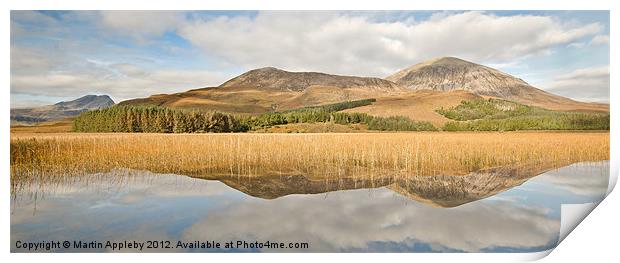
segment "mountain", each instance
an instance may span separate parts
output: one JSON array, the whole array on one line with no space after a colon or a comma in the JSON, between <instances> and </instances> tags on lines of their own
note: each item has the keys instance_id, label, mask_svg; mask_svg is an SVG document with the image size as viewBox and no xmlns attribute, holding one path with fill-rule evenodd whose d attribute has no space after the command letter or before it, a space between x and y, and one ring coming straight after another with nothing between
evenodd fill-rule
<instances>
[{"instance_id":1,"label":"mountain","mask_svg":"<svg viewBox=\"0 0 620 263\"><path fill-rule=\"evenodd\" d=\"M541 165L531 165L498 167L479 170L462 175L445 174L435 175L425 175L399 174L397 170L391 173L370 175L366 174L344 175L334 178L318 176L297 174L273 174L241 179L239 177L230 175L190 176L194 178L220 181L229 186L251 196L264 199L274 199L293 194L319 194L347 190L380 188L385 187L407 198L436 207L455 207L492 196L522 184L531 178L558 167L551 163Z\"/></svg>"},{"instance_id":2,"label":"mountain","mask_svg":"<svg viewBox=\"0 0 620 263\"><path fill-rule=\"evenodd\" d=\"M452 57L441 57L419 63L386 77L386 79L411 90L429 90L442 91L463 90L476 95L506 99L533 106L537 106L555 110L609 111L609 106L605 104L579 102L543 91L530 85L521 79L489 67Z\"/></svg>"},{"instance_id":3,"label":"mountain","mask_svg":"<svg viewBox=\"0 0 620 263\"><path fill-rule=\"evenodd\" d=\"M64 118L76 116L85 111L109 107L115 104L113 100L107 95L87 95L71 101L64 101L51 105L29 108L19 108L11 109L10 117L13 122L30 123L64 119Z\"/></svg>"},{"instance_id":4,"label":"mountain","mask_svg":"<svg viewBox=\"0 0 620 263\"><path fill-rule=\"evenodd\" d=\"M256 114L359 99L376 98L376 102L371 105L345 110L349 112L361 112L376 116L406 116L414 120L428 121L436 125L441 125L450 120L434 111L441 107L447 108L458 105L461 101L493 97L515 101L523 104L564 111L590 111L609 112L609 104L604 104L579 102L543 91L530 85L523 80L486 66L451 57L442 57L417 64L383 79L367 77L343 76L314 72L292 72L270 67L251 70L229 80L217 87L201 88L173 94L159 94L144 98L123 101L119 105L153 105L177 108L197 108L244 114Z\"/></svg>"},{"instance_id":5,"label":"mountain","mask_svg":"<svg viewBox=\"0 0 620 263\"><path fill-rule=\"evenodd\" d=\"M390 91L399 89L399 86L390 81L377 78L331 75L329 74L314 72L291 72L271 67L267 67L249 71L222 84L220 87L243 87L283 91L294 91L298 92L303 91L313 86L344 88L364 88L373 90Z\"/></svg>"},{"instance_id":6,"label":"mountain","mask_svg":"<svg viewBox=\"0 0 620 263\"><path fill-rule=\"evenodd\" d=\"M119 105L152 105L181 108L199 108L237 113L256 114L272 111L273 109L282 110L367 98L371 98L406 92L403 88L390 81L378 78L343 76L314 72L291 72L271 67L266 67L249 71L229 80L217 87L202 88L179 93L154 95L146 98L123 101Z\"/></svg>"},{"instance_id":7,"label":"mountain","mask_svg":"<svg viewBox=\"0 0 620 263\"><path fill-rule=\"evenodd\" d=\"M71 110L77 110L84 109L89 110L105 108L112 106L116 103L107 95L87 95L71 101L61 101L53 105L60 109Z\"/></svg>"}]
</instances>

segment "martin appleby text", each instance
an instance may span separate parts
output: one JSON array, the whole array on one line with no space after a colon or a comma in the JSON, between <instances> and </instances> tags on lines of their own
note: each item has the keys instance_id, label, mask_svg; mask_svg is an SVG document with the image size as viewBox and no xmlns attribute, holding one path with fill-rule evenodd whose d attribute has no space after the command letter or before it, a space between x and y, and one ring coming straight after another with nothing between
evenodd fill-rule
<instances>
[{"instance_id":1,"label":"martin appleby text","mask_svg":"<svg viewBox=\"0 0 620 263\"><path fill-rule=\"evenodd\" d=\"M34 252L73 251L77 252L81 250L91 251L132 252L136 252L150 250L175 250L184 251L188 250L193 251L216 251L239 250L261 250L294 249L309 249L309 243L303 242L243 241L229 241L225 242L211 241L174 241L164 240L142 241L79 241L75 240L55 241L42 241L36 242L22 241L18 240L14 244L13 252Z\"/></svg>"}]
</instances>

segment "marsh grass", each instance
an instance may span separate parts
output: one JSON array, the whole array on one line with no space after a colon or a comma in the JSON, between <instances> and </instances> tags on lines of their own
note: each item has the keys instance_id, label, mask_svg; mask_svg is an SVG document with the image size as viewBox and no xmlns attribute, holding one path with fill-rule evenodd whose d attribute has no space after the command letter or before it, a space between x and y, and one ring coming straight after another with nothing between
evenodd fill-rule
<instances>
[{"instance_id":1,"label":"marsh grass","mask_svg":"<svg viewBox=\"0 0 620 263\"><path fill-rule=\"evenodd\" d=\"M462 175L481 169L504 166L530 166L559 167L578 162L609 160L609 133L435 133L422 133L303 134L88 134L71 133L63 134L14 134L11 139L11 180L13 184L23 181L105 172L119 168L205 177L226 175L244 177L267 175L301 174L317 178L329 178L362 175L371 177L423 175Z\"/></svg>"}]
</instances>

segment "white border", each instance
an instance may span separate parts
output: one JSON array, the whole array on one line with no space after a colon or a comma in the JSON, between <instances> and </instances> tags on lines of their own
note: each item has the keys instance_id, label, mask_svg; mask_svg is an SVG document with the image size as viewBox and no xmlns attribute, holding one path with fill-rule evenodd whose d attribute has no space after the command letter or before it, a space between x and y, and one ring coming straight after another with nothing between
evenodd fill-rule
<instances>
[{"instance_id":1,"label":"white border","mask_svg":"<svg viewBox=\"0 0 620 263\"><path fill-rule=\"evenodd\" d=\"M302 256L294 254L288 254L275 256L271 254L225 254L97 254L56 254L52 255L38 254L9 254L10 226L9 201L9 151L10 65L10 14L10 10L51 9L60 10L64 9L85 10L103 9L108 10L201 10L205 9L226 10L238 9L243 10L267 9L272 10L459 10L611 10L611 43L618 43L618 32L617 5L613 1L593 0L584 1L574 0L557 1L515 0L505 1L472 0L414 1L386 0L365 2L349 0L336 1L324 0L306 1L302 2L281 0L269 1L234 0L211 2L197 0L175 1L153 1L143 0L137 1L115 0L92 2L73 0L60 0L43 2L35 0L3 1L4 9L2 13L3 56L2 71L4 82L3 94L0 98L4 111L1 117L3 127L2 132L3 139L0 146L3 150L1 159L5 181L0 186L5 198L0 198L3 212L0 248L3 252L4 262L27 262L31 261L64 262L71 261L108 262L115 260L136 262L143 261L156 262L183 261L225 261L229 260L274 261L288 262L292 260L305 262L355 260L360 261L376 261L385 259L386 254L311 254ZM617 194L613 194L601 204L584 222L596 220L605 224L583 226L591 232L584 233L579 227L573 232L589 239L571 239L572 234L562 243L570 243L571 249L560 248L544 261L563 262L578 259L617 258L614 244L618 230L616 226L618 218L617 206L620 202ZM456 261L486 262L534 260L548 254L544 253L534 254L389 254L389 260L407 261L412 260L449 262ZM617 104L611 103L612 126L611 131L611 171L615 183L619 172L618 159L619 121ZM611 56L610 67L611 73L617 64L617 53L611 44ZM619 90L610 88L610 102L619 102ZM611 74L611 87L619 83L616 75ZM599 247L608 247L601 251Z\"/></svg>"}]
</instances>

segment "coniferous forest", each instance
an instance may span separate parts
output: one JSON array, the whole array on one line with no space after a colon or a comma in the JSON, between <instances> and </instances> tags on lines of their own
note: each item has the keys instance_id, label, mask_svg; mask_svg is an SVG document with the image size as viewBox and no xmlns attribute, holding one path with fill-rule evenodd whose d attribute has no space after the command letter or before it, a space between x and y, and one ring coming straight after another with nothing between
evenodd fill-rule
<instances>
[{"instance_id":1,"label":"coniferous forest","mask_svg":"<svg viewBox=\"0 0 620 263\"><path fill-rule=\"evenodd\" d=\"M364 99L276 112L270 112L254 116L233 114L193 109L176 109L154 106L118 106L81 113L74 121L72 130L80 132L126 132L171 133L244 132L280 125L306 123L365 124L368 130L387 131L433 131L440 130L428 122L415 121L403 116L383 117L372 116L364 113L342 112L344 110L373 104L376 99ZM453 121L448 122L440 129L446 131L503 131L526 130L609 130L609 114L566 112L554 111L528 106L505 100L490 99L484 100L463 101L460 105L447 109L441 108L437 109L438 113Z\"/></svg>"},{"instance_id":2,"label":"coniferous forest","mask_svg":"<svg viewBox=\"0 0 620 263\"><path fill-rule=\"evenodd\" d=\"M266 113L255 116L248 116L193 109L176 109L154 106L116 106L104 109L95 110L83 113L76 118L73 123L73 130L79 132L136 132L159 133L196 133L219 132L246 132L251 130L279 125L298 123L311 123L366 124L369 130L392 131L431 131L436 129L433 125L427 122L418 122L405 117L377 117L362 113L338 112L342 110L372 104L375 99L365 99L297 109L287 111Z\"/></svg>"}]
</instances>

